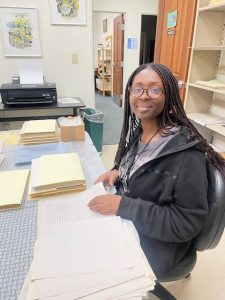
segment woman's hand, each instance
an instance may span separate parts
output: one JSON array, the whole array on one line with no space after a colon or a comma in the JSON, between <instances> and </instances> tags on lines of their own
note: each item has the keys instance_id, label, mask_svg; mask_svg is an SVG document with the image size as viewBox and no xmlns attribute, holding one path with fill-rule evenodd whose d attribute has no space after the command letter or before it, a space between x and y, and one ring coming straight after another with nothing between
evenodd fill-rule
<instances>
[{"instance_id":1,"label":"woman's hand","mask_svg":"<svg viewBox=\"0 0 225 300\"><path fill-rule=\"evenodd\" d=\"M113 170L102 174L103 175L99 176L95 182L95 184L102 181L103 185L112 187L116 181L119 175L119 171L117 170Z\"/></svg>"},{"instance_id":2,"label":"woman's hand","mask_svg":"<svg viewBox=\"0 0 225 300\"><path fill-rule=\"evenodd\" d=\"M90 201L88 205L89 208L94 211L104 215L116 215L119 207L120 202L122 197L118 195L112 195L106 194L108 195L103 195L97 196Z\"/></svg>"}]
</instances>

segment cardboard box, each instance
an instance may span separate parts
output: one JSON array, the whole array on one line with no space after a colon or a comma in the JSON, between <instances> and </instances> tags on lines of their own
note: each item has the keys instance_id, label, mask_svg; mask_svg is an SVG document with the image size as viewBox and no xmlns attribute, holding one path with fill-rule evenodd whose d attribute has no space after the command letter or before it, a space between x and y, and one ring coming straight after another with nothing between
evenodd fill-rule
<instances>
[{"instance_id":1,"label":"cardboard box","mask_svg":"<svg viewBox=\"0 0 225 300\"><path fill-rule=\"evenodd\" d=\"M61 140L66 142L71 141L81 141L85 140L85 127L82 119L79 115L78 117L70 117L66 118L67 120L64 125L62 122L60 125L61 135ZM70 124L71 122L71 126Z\"/></svg>"}]
</instances>

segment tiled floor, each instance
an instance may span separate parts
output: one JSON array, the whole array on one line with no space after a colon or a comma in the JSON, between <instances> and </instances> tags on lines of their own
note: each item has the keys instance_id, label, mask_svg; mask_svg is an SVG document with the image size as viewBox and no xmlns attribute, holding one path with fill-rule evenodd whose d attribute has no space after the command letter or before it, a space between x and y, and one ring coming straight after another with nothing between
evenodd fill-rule
<instances>
[{"instance_id":1,"label":"tiled floor","mask_svg":"<svg viewBox=\"0 0 225 300\"><path fill-rule=\"evenodd\" d=\"M201 253L198 253L198 258L197 263L194 269L191 274L191 278L185 279L179 281L167 283L163 285L179 300L225 300L225 232L218 246L214 249L205 251ZM117 149L117 145L104 145L102 155L101 157L106 168L106 170L110 169L113 165L115 154Z\"/></svg>"}]
</instances>

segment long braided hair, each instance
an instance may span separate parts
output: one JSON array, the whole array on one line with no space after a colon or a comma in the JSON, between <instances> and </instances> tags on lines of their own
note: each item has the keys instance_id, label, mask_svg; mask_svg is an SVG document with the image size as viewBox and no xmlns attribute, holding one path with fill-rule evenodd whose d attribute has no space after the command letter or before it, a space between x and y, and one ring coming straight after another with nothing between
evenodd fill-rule
<instances>
[{"instance_id":1,"label":"long braided hair","mask_svg":"<svg viewBox=\"0 0 225 300\"><path fill-rule=\"evenodd\" d=\"M122 129L118 148L115 159L115 167L119 167L122 157L129 151L130 147L138 138L142 132L141 122L139 121L131 110L130 104L128 87L131 86L135 76L143 70L146 69L153 69L158 74L162 81L165 93L165 102L163 110L158 119L158 126L164 134L168 134L168 127L186 127L188 131L187 139L190 141L195 139L199 140L199 144L201 149L205 154L208 161L217 167L225 177L225 161L220 154L214 151L212 147L208 143L189 120L185 112L180 98L178 84L176 79L168 68L162 64L148 63L140 66L132 73L128 80L125 91L125 97L124 116Z\"/></svg>"}]
</instances>

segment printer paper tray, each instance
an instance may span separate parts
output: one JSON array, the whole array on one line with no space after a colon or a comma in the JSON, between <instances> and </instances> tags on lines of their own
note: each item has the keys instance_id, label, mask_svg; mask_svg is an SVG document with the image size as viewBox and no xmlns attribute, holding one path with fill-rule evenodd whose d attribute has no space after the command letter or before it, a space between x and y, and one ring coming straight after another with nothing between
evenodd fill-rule
<instances>
[{"instance_id":1,"label":"printer paper tray","mask_svg":"<svg viewBox=\"0 0 225 300\"><path fill-rule=\"evenodd\" d=\"M53 103L52 100L44 100L40 101L36 100L34 101L6 101L6 104L9 105L26 105L41 104L51 104Z\"/></svg>"}]
</instances>

